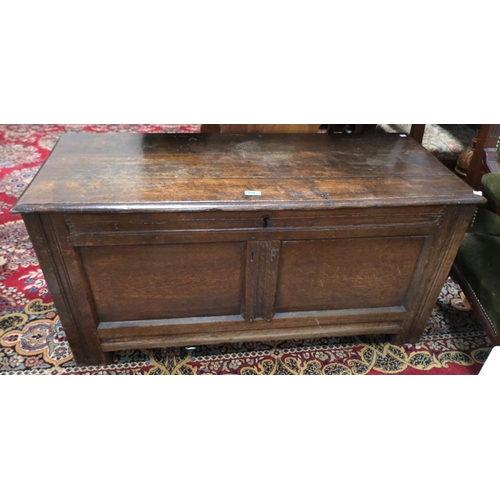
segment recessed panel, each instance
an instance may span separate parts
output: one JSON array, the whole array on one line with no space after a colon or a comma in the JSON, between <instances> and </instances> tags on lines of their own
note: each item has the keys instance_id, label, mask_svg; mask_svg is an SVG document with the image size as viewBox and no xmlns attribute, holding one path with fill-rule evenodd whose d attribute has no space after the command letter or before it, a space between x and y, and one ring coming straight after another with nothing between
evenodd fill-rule
<instances>
[{"instance_id":1,"label":"recessed panel","mask_svg":"<svg viewBox=\"0 0 500 500\"><path fill-rule=\"evenodd\" d=\"M241 295L241 276L243 243L208 243L203 244L153 245L141 245L86 247L80 249L98 312L100 321L119 321L227 315L239 314Z\"/></svg>"},{"instance_id":2,"label":"recessed panel","mask_svg":"<svg viewBox=\"0 0 500 500\"><path fill-rule=\"evenodd\" d=\"M403 238L362 238L335 240L295 241L283 242L280 260L280 269L278 281L277 312L370 308L398 306L402 304L425 239L421 237L407 237Z\"/></svg>"}]
</instances>

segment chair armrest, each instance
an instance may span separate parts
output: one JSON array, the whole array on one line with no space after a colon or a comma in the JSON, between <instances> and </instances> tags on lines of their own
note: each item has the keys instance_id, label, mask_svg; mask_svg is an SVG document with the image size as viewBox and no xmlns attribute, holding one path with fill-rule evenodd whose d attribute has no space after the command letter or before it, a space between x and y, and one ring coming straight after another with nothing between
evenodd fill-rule
<instances>
[{"instance_id":1,"label":"chair armrest","mask_svg":"<svg viewBox=\"0 0 500 500\"><path fill-rule=\"evenodd\" d=\"M500 173L489 173L482 176L481 181L484 191L487 197L493 201L498 205L500 205Z\"/></svg>"}]
</instances>

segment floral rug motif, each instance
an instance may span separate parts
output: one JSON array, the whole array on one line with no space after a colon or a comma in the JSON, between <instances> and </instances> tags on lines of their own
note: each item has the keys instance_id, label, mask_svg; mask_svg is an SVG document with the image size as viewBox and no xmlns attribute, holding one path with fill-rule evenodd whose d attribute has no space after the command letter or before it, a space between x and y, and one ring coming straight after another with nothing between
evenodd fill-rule
<instances>
[{"instance_id":1,"label":"floral rug motif","mask_svg":"<svg viewBox=\"0 0 500 500\"><path fill-rule=\"evenodd\" d=\"M178 348L124 351L113 353L111 364L101 367L77 367L21 217L9 211L48 155L61 134L67 132L199 132L199 125L0 125L0 374L141 374L145 375L176 374L246 374L250 375L311 374L477 374L492 348L484 332L472 314L458 286L449 279L444 285L421 342L413 345L396 346L389 343L385 336L310 339L272 343L247 343L200 346L193 350Z\"/></svg>"},{"instance_id":2,"label":"floral rug motif","mask_svg":"<svg viewBox=\"0 0 500 500\"><path fill-rule=\"evenodd\" d=\"M463 125L447 125L427 124L425 130L422 141L423 146L441 161L456 161L462 152L473 144L473 140L478 132L477 126ZM400 125L379 125L378 128L384 132L395 133L410 133L411 125L406 124Z\"/></svg>"}]
</instances>

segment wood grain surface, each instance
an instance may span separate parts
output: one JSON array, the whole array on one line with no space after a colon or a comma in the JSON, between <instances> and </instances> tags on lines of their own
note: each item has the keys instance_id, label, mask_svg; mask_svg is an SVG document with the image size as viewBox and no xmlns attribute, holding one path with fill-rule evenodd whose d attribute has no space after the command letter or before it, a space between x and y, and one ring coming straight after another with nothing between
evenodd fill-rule
<instances>
[{"instance_id":1,"label":"wood grain surface","mask_svg":"<svg viewBox=\"0 0 500 500\"><path fill-rule=\"evenodd\" d=\"M267 134L241 135L223 134L71 134L63 136L14 209L22 213L77 364L103 364L109 361L109 350L160 347L248 341L278 342L288 339L336 335L393 334L395 342L416 342L420 338L476 205L485 202L413 139L397 135L343 136L332 134ZM260 191L260 197L244 194L247 190Z\"/></svg>"},{"instance_id":2,"label":"wood grain surface","mask_svg":"<svg viewBox=\"0 0 500 500\"><path fill-rule=\"evenodd\" d=\"M79 133L63 135L43 167L15 206L14 212L46 211L111 212L230 210L245 210L294 209L421 205L449 203L476 204L478 200L467 185L444 167L436 158L410 137L400 137L396 134L340 136L333 134L118 134L101 134ZM244 195L249 191L260 191L260 196Z\"/></svg>"}]
</instances>

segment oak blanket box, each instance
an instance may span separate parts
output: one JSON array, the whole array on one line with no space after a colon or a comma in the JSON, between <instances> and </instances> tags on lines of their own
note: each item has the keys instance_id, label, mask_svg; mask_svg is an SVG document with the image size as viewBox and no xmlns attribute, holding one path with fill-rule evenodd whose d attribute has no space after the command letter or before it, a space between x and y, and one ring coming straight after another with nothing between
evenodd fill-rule
<instances>
[{"instance_id":1,"label":"oak blanket box","mask_svg":"<svg viewBox=\"0 0 500 500\"><path fill-rule=\"evenodd\" d=\"M77 363L83 365L105 364L114 350L262 340L266 342L297 338L392 333L394 343L419 341L477 204L484 201L413 139L395 134L350 136L315 134L226 135L222 134L74 134L64 134L13 210L22 214Z\"/></svg>"}]
</instances>

